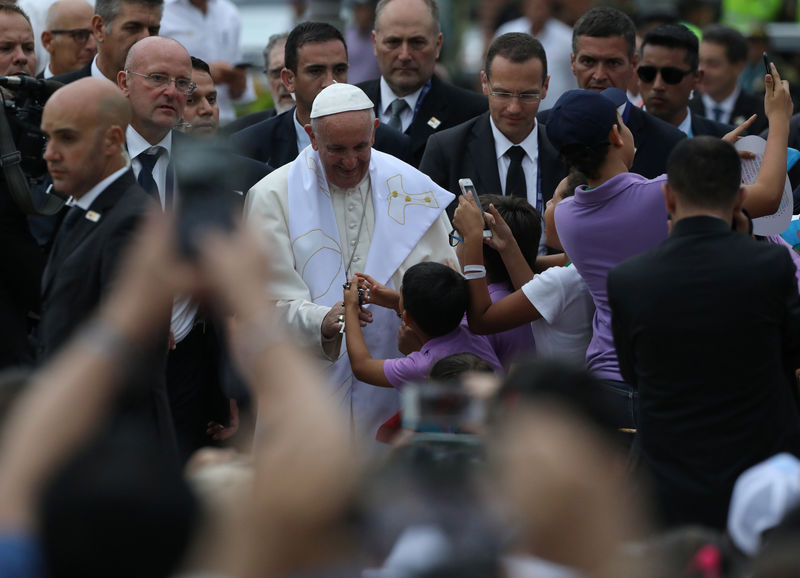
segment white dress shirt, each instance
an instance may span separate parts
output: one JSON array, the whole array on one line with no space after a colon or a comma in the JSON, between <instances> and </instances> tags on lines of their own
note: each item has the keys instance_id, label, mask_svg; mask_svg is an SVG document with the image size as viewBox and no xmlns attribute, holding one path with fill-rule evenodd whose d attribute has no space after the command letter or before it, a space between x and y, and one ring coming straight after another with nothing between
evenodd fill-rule
<instances>
[{"instance_id":1,"label":"white dress shirt","mask_svg":"<svg viewBox=\"0 0 800 578\"><path fill-rule=\"evenodd\" d=\"M711 98L708 94L702 93L701 98L705 108L705 118L727 124L731 124L731 118L733 109L741 91L737 84L733 92L722 101L718 103ZM715 118L713 111L717 107L722 108L722 114L720 119Z\"/></svg>"}]
</instances>

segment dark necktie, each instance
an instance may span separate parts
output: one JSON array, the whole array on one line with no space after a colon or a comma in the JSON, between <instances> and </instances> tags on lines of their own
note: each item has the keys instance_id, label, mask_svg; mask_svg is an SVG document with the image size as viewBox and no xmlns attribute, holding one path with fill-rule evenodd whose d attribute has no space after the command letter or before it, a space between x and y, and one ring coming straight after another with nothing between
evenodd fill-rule
<instances>
[{"instance_id":1,"label":"dark necktie","mask_svg":"<svg viewBox=\"0 0 800 578\"><path fill-rule=\"evenodd\" d=\"M716 122L721 122L723 111L722 107L717 106L712 108L712 113Z\"/></svg>"},{"instance_id":2,"label":"dark necktie","mask_svg":"<svg viewBox=\"0 0 800 578\"><path fill-rule=\"evenodd\" d=\"M386 123L391 127L401 132L402 132L402 122L400 116L401 114L408 106L407 102L403 99L398 98L393 101L390 106L390 110L391 112L389 121Z\"/></svg>"},{"instance_id":3,"label":"dark necktie","mask_svg":"<svg viewBox=\"0 0 800 578\"><path fill-rule=\"evenodd\" d=\"M86 213L86 211L77 205L73 205L68 210L57 232L53 245L54 249L58 245L63 243L68 234Z\"/></svg>"},{"instance_id":4,"label":"dark necktie","mask_svg":"<svg viewBox=\"0 0 800 578\"><path fill-rule=\"evenodd\" d=\"M162 147L155 147L155 152L151 152L153 149L148 149L137 156L137 158L141 164L141 169L138 175L137 180L142 189L157 200L161 206L158 187L153 177L153 170L163 150Z\"/></svg>"},{"instance_id":5,"label":"dark necktie","mask_svg":"<svg viewBox=\"0 0 800 578\"><path fill-rule=\"evenodd\" d=\"M527 187L524 172L522 166L522 161L526 154L522 146L514 145L507 150L506 154L510 159L506 182L505 193L508 196L514 196L527 199Z\"/></svg>"}]
</instances>

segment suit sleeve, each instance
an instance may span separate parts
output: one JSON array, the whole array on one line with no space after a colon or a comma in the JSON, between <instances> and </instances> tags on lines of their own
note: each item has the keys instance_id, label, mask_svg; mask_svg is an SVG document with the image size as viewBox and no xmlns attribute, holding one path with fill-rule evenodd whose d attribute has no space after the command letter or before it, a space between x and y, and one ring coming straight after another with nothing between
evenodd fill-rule
<instances>
[{"instance_id":1,"label":"suit sleeve","mask_svg":"<svg viewBox=\"0 0 800 578\"><path fill-rule=\"evenodd\" d=\"M611 315L611 327L621 375L625 382L634 388L638 388L638 382L635 370L635 355L631 338L631 329L624 305L625 300L623 296L624 290L623 273L616 268L610 271L607 278L607 290Z\"/></svg>"},{"instance_id":2,"label":"suit sleeve","mask_svg":"<svg viewBox=\"0 0 800 578\"><path fill-rule=\"evenodd\" d=\"M313 303L308 287L295 268L288 227L288 174L290 165L285 165L260 181L251 189L247 197L245 209L246 219L255 226L269 255L270 282L268 298L275 300L277 313L286 326L291 328L299 341L321 357L332 361L336 359L339 340L323 343L321 328L322 322L330 308Z\"/></svg>"}]
</instances>

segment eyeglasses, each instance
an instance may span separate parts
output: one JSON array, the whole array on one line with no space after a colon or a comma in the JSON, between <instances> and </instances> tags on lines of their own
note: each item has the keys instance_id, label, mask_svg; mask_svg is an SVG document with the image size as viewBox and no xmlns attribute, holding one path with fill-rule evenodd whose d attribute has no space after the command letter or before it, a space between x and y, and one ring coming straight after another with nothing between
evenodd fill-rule
<instances>
[{"instance_id":1,"label":"eyeglasses","mask_svg":"<svg viewBox=\"0 0 800 578\"><path fill-rule=\"evenodd\" d=\"M637 67L637 75L643 82L650 83L654 82L656 75L660 73L664 83L672 85L679 84L687 75L692 74L695 70L683 70L676 67L664 67L660 68L653 66L645 66Z\"/></svg>"},{"instance_id":2,"label":"eyeglasses","mask_svg":"<svg viewBox=\"0 0 800 578\"><path fill-rule=\"evenodd\" d=\"M50 30L50 33L58 35L59 34L64 34L68 35L76 42L80 44L85 44L89 39L93 32L89 29L58 29L56 30Z\"/></svg>"},{"instance_id":3,"label":"eyeglasses","mask_svg":"<svg viewBox=\"0 0 800 578\"><path fill-rule=\"evenodd\" d=\"M460 237L457 230L453 229L448 236L450 246L455 247L460 243L464 242L463 238Z\"/></svg>"},{"instance_id":4,"label":"eyeglasses","mask_svg":"<svg viewBox=\"0 0 800 578\"><path fill-rule=\"evenodd\" d=\"M487 79L487 84L489 87L489 95L501 102L509 102L514 98L518 98L521 103L526 104L532 104L540 101L541 97L541 93L515 93L499 91L495 91Z\"/></svg>"},{"instance_id":5,"label":"eyeglasses","mask_svg":"<svg viewBox=\"0 0 800 578\"><path fill-rule=\"evenodd\" d=\"M145 79L145 84L153 89L166 87L173 81L177 91L183 94L189 95L195 90L196 84L188 78L183 77L175 78L163 73L142 74L134 71L126 70L126 74L133 74L141 77Z\"/></svg>"}]
</instances>

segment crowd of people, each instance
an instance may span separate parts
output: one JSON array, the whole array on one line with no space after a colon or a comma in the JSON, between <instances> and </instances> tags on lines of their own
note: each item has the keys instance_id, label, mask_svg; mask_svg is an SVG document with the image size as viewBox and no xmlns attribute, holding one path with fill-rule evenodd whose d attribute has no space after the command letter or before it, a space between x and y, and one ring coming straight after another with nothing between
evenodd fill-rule
<instances>
[{"instance_id":1,"label":"crowd of people","mask_svg":"<svg viewBox=\"0 0 800 578\"><path fill-rule=\"evenodd\" d=\"M487 47L476 92L436 74L444 37L435 0L381 0L347 32L311 19L267 40L263 56L275 107L231 121L232 101L251 88L238 59L238 17L228 0L95 0L57 0L41 28L15 3L0 2L0 81L7 122L0 124L0 500L0 576L12 578L359 576L366 578L733 577L779 578L800 573L795 544L800 532L800 254L765 223L785 229L800 192L790 153L797 125L789 83L767 59L762 94L751 95L738 84L748 47L744 35L718 23L699 32L671 20L640 31L627 14L613 7L588 7L568 25L555 19L550 1L527 0L523 16L499 28ZM349 84L353 41L364 54L370 14L376 77ZM10 122L41 138L41 159L5 150ZM762 135L763 153L736 146L745 135ZM37 66L35 34L49 58Z\"/></svg>"}]
</instances>

